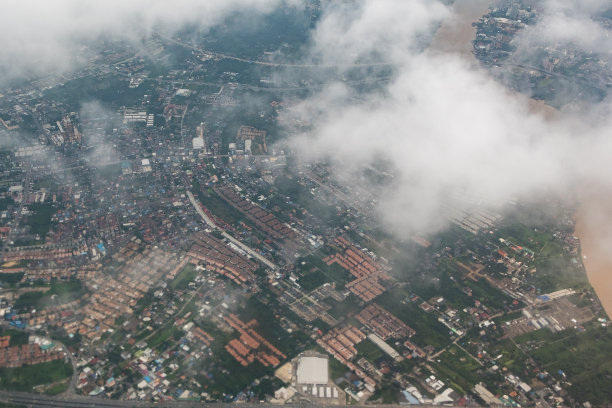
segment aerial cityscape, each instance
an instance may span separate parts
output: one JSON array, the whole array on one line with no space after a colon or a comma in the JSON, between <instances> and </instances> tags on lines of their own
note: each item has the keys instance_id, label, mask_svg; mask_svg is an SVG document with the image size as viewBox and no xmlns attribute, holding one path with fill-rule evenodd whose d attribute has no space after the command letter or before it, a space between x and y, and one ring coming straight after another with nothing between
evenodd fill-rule
<instances>
[{"instance_id":1,"label":"aerial cityscape","mask_svg":"<svg viewBox=\"0 0 612 408\"><path fill-rule=\"evenodd\" d=\"M612 163L612 46L612 4L605 0L254 0L8 1L0 30L3 52L0 56L0 407L183 407L240 404L308 406L333 405L384 405L606 408L612 405Z\"/></svg>"}]
</instances>

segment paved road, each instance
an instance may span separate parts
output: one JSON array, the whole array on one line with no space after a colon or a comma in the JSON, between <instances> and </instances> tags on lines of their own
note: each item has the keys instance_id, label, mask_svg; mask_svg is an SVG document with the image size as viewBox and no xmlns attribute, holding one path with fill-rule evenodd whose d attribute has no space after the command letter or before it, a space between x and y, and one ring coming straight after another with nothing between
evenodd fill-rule
<instances>
[{"instance_id":1,"label":"paved road","mask_svg":"<svg viewBox=\"0 0 612 408\"><path fill-rule=\"evenodd\" d=\"M63 343L59 343L66 353L72 365L73 370L73 374L67 389L63 394L68 396L69 395L75 395L79 372L77 367L77 363L76 359L68 349Z\"/></svg>"},{"instance_id":2,"label":"paved road","mask_svg":"<svg viewBox=\"0 0 612 408\"><path fill-rule=\"evenodd\" d=\"M217 82L211 82L195 80L183 80L155 78L156 79L152 79L158 83L176 83L188 85L201 85L217 87L221 86L236 89L273 92L292 92L315 89L321 89L331 85L331 83L322 83L310 85L282 86L258 86L242 83L229 83L221 84ZM381 82L387 82L391 80L392 76L381 76L379 77L370 77L358 80L343 80L342 83L348 85L354 85Z\"/></svg>"},{"instance_id":3,"label":"paved road","mask_svg":"<svg viewBox=\"0 0 612 408\"><path fill-rule=\"evenodd\" d=\"M248 246L235 238L216 225L204 212L200 206L200 203L198 202L190 191L186 191L190 201L195 208L198 213L205 222L207 224L211 227L221 232L223 236L229 240L241 249L255 258L270 268L275 269L279 269L276 265Z\"/></svg>"},{"instance_id":4,"label":"paved road","mask_svg":"<svg viewBox=\"0 0 612 408\"><path fill-rule=\"evenodd\" d=\"M77 407L81 408L86 407L156 407L199 407L222 408L234 408L238 405L227 403L208 403L189 401L171 401L156 403L149 401L133 401L104 399L91 397L73 397L67 398L42 395L19 392L10 392L0 391L0 401L24 405L30 407ZM353 407L382 408L397 408L397 405L379 404L369 404L367 405L352 405ZM260 408L272 405L271 404L253 403L240 403L239 407ZM310 404L288 404L283 407L294 408L308 408L321 406ZM427 405L420 405L421 408L439 408L439 406Z\"/></svg>"},{"instance_id":5,"label":"paved road","mask_svg":"<svg viewBox=\"0 0 612 408\"><path fill-rule=\"evenodd\" d=\"M171 42L189 49L209 54L222 59L229 59L246 63L266 66L279 67L308 68L328 68L351 67L365 67L388 66L394 65L390 62L367 63L345 64L302 64L280 63L253 60L242 58L200 48L158 33L159 37L169 42Z\"/></svg>"},{"instance_id":6,"label":"paved road","mask_svg":"<svg viewBox=\"0 0 612 408\"><path fill-rule=\"evenodd\" d=\"M540 72L548 75L553 76L564 79L570 82L578 83L591 88L598 89L603 91L607 91L610 86L611 88L612 83L605 83L605 82L600 85L592 83L592 82L575 77L568 76L559 72L550 71L543 68L530 65L516 63L510 61L506 62L499 63L500 66L509 66L519 68L523 70L532 70Z\"/></svg>"}]
</instances>

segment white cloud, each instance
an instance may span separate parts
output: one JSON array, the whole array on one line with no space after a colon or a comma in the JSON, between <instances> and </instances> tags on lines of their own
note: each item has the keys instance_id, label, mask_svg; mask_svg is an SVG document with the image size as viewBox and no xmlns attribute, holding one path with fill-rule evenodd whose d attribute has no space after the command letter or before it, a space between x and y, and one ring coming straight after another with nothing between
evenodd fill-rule
<instances>
[{"instance_id":1,"label":"white cloud","mask_svg":"<svg viewBox=\"0 0 612 408\"><path fill-rule=\"evenodd\" d=\"M610 125L609 101L598 106L599 114L576 116L569 114L555 121L550 121L531 111L527 104L470 62L454 54L421 52L413 46L425 29L447 14L443 6L429 1L387 2L385 7L378 8L379 0L364 1L361 10L376 9L371 13L361 12L352 14L350 23L345 16L331 10L313 36L315 55L325 55L321 50L338 43L341 50L328 58L333 62L355 61L355 56L366 55L383 48L386 56L394 65L397 74L382 90L357 98L355 92L340 83L332 84L293 109L291 113L312 124L312 129L291 139L291 146L302 159L315 161L324 158L330 161L341 179L356 185L362 181L361 172L364 166L382 162L395 173L393 182L378 193L378 210L384 223L408 234L439 229L445 223L440 218L440 207L448 203L450 192L459 191L469 197L477 197L484 202L498 202L517 197L526 197L548 190L564 194L589 178L612 187L608 174L612 169L608 159L612 149L607 133ZM397 27L403 16L419 15L418 22ZM337 39L341 32L352 38Z\"/></svg>"},{"instance_id":2,"label":"white cloud","mask_svg":"<svg viewBox=\"0 0 612 408\"><path fill-rule=\"evenodd\" d=\"M25 71L38 74L51 70L67 70L83 62L88 56L83 54L84 50L83 46L103 37L128 40L137 43L147 37L156 30L171 31L179 29L186 24L196 24L205 29L219 23L231 13L236 11L265 13L280 5L281 0L230 0L216 1L178 0L170 2L163 0L107 0L103 1L61 0L48 1L34 0L7 0L2 3L2 24L0 24L0 42L3 46L0 58L0 73L16 78Z\"/></svg>"},{"instance_id":3,"label":"white cloud","mask_svg":"<svg viewBox=\"0 0 612 408\"><path fill-rule=\"evenodd\" d=\"M549 189L564 192L587 180L611 187L609 158L612 148L608 132L612 124L609 101L593 107L590 114L581 116L567 115L561 120L550 122L531 112L526 104L472 64L457 56L423 51L429 36L442 20L455 17L448 7L435 0L364 0L347 2L329 1L315 30L305 58L326 64L341 65L348 73L352 64L373 60L392 64L394 77L387 84L367 94L359 94L342 83L331 84L296 107L293 112L314 126L310 132L292 138L293 148L305 161L329 157L342 179L361 180L358 175L364 165L383 162L395 173L394 181L379 194L379 210L384 222L398 226L407 232L440 228L439 210L451 189L459 189L467 194L497 201ZM24 1L9 0L4 3L0 35L3 51L0 57L0 71L10 70L14 76L25 70L68 69L80 60L84 45L103 37L120 38L137 43L156 30L172 31L190 23L206 28L218 23L234 11L267 13L278 6L282 0L230 0L220 1L178 0L80 1L76 0ZM541 24L525 33L544 41L563 40L602 52L610 52L607 34L590 17L607 7L607 1L549 0Z\"/></svg>"}]
</instances>

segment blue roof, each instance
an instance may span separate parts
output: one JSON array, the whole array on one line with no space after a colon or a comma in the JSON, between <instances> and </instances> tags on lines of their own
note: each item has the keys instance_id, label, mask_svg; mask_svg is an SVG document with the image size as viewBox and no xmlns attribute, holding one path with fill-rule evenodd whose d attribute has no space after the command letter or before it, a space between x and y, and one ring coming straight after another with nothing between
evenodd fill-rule
<instances>
[{"instance_id":1,"label":"blue roof","mask_svg":"<svg viewBox=\"0 0 612 408\"><path fill-rule=\"evenodd\" d=\"M149 376L145 376L144 379L147 383L150 383L152 381L150 377Z\"/></svg>"},{"instance_id":2,"label":"blue roof","mask_svg":"<svg viewBox=\"0 0 612 408\"><path fill-rule=\"evenodd\" d=\"M409 392L405 390L403 390L402 393L406 399L410 404L415 405L420 404L419 400L416 398Z\"/></svg>"},{"instance_id":3,"label":"blue roof","mask_svg":"<svg viewBox=\"0 0 612 408\"><path fill-rule=\"evenodd\" d=\"M547 296L545 295L541 295L537 297L539 299L544 301L548 301L551 299Z\"/></svg>"}]
</instances>

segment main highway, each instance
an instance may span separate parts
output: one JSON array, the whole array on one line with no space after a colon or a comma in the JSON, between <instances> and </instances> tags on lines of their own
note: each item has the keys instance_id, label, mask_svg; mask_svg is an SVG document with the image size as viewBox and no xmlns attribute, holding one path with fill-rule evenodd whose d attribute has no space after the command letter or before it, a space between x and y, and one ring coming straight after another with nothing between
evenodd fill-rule
<instances>
[{"instance_id":1,"label":"main highway","mask_svg":"<svg viewBox=\"0 0 612 408\"><path fill-rule=\"evenodd\" d=\"M254 60L233 56L210 50L206 50L196 46L181 41L174 38L157 33L160 38L167 41L192 50L207 54L220 59L228 59L245 63L265 66L278 67L307 68L329 68L352 67L365 67L388 66L393 66L391 62L356 63L342 64L315 64L293 63L282 63Z\"/></svg>"},{"instance_id":2,"label":"main highway","mask_svg":"<svg viewBox=\"0 0 612 408\"><path fill-rule=\"evenodd\" d=\"M83 408L87 407L98 408L149 407L167 407L172 408L177 407L181 408L186 407L234 408L237 406L252 408L260 408L274 405L265 403L242 403L238 404L224 403L206 403L198 401L166 401L160 402L104 399L93 397L77 396L71 397L51 396L39 394L34 394L22 392L14 392L0 391L0 401L30 407L36 407L49 408L47 407ZM352 405L352 407L383 408L397 408L399 405L377 404L369 404L367 405ZM322 406L309 403L304 403L300 404L289 404L283 405L283 407L294 408L309 408ZM418 407L425 408L440 407L432 405L423 404ZM469 403L468 406L476 406Z\"/></svg>"}]
</instances>

